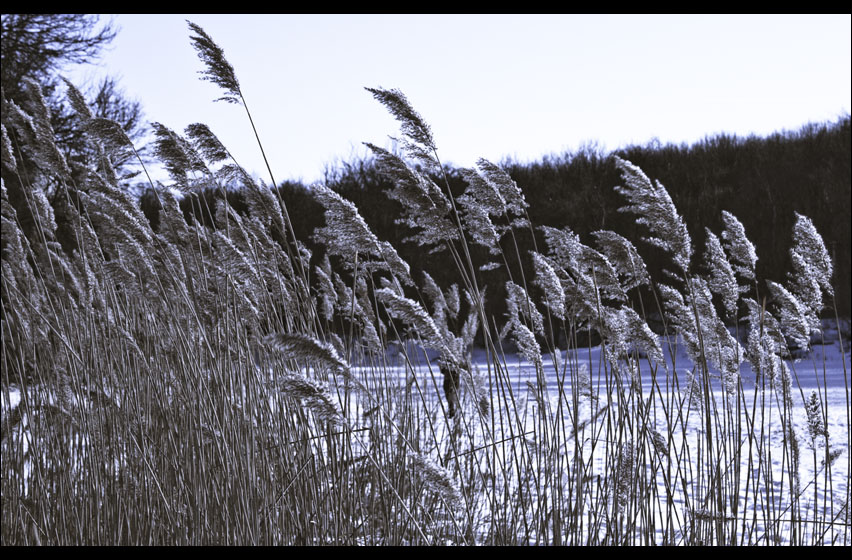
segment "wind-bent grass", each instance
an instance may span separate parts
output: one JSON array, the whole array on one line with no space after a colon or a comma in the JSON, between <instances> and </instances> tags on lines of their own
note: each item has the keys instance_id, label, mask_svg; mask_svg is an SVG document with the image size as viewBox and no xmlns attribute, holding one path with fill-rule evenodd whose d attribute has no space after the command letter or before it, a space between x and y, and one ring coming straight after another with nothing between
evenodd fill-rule
<instances>
[{"instance_id":1,"label":"wind-bent grass","mask_svg":"<svg viewBox=\"0 0 852 560\"><path fill-rule=\"evenodd\" d=\"M635 245L615 232L594 232L595 249L572 232L530 224L522 191L504 171L484 159L466 173L470 187L461 197L453 197L429 126L398 90L368 89L401 123L404 158L372 146L415 241L431 251L448 251L458 267L458 285L438 286L430 275L415 276L390 243L374 236L353 205L323 185L314 190L326 213L326 227L314 233L326 252L319 266L295 235L286 209L270 190L251 181L215 136L204 125L191 125L185 138L163 127L158 150L185 191L241 182L249 211L241 215L222 198L207 209L213 225L185 220L170 190L158 190L160 227L153 228L105 164L90 171L90 185L73 185L43 114L28 115L3 101L2 274L2 543L8 544L849 544L849 383L843 351L845 425L829 417L828 365L813 362L814 391L803 389L804 364L789 361L788 342L808 347L831 287L832 264L811 221L799 215L791 254L795 269L785 283L760 291L754 272L757 256L736 216L724 213L725 231L710 235L702 263L667 191L630 162L618 160L626 184L619 189L652 243L672 254L670 285L654 285ZM208 79L225 89L227 100L245 105L234 71L210 37L191 24ZM486 316L481 269L506 267L508 319ZM521 255L513 230L527 227L547 244ZM474 263L471 245L485 246L494 262ZM650 330L646 308L664 319L662 333ZM536 277L512 276L528 258ZM453 415L444 395L458 389L459 406ZM52 207L44 194L50 180L59 194ZM35 161L39 174L24 173L23 161ZM89 130L95 144L106 125ZM581 344L594 332L601 344Z\"/></svg>"}]
</instances>

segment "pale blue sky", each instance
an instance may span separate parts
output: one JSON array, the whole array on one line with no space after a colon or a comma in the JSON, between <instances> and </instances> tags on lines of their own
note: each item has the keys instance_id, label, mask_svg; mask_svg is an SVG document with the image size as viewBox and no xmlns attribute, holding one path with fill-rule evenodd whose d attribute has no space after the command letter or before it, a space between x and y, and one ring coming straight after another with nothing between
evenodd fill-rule
<instances>
[{"instance_id":1,"label":"pale blue sky","mask_svg":"<svg viewBox=\"0 0 852 560\"><path fill-rule=\"evenodd\" d=\"M179 131L192 122L205 122L246 168L269 180L243 108L215 100L221 91L196 73L204 68L190 44L187 18L202 27L222 48L235 69L277 181L296 178L308 182L320 179L325 165L366 153L361 141L388 146L387 135L398 135L398 125L363 87L399 88L431 126L443 162L471 166L479 156L497 162L507 156L523 161L576 148L592 140L609 150L657 138L663 142L692 142L719 132L762 135L812 122L832 121L850 110L852 16L843 15L299 15L124 14L113 17L121 31L99 65L66 73L78 84L104 73L119 76L127 95L141 101L147 118Z\"/></svg>"}]
</instances>

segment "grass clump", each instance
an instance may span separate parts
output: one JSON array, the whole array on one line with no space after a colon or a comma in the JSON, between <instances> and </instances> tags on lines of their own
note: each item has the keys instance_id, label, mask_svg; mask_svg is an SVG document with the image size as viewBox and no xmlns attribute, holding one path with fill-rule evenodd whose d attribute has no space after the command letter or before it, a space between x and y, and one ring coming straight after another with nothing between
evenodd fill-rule
<instances>
[{"instance_id":1,"label":"grass clump","mask_svg":"<svg viewBox=\"0 0 852 560\"><path fill-rule=\"evenodd\" d=\"M210 187L222 196L193 198L198 212L184 216L174 191L151 183L158 219L152 222L122 188L107 162L89 170L86 184L73 183L39 108L37 85L32 85L34 111L4 105L2 209L2 539L4 544L607 544L849 544L849 487L832 474L844 454L848 479L849 382L845 382L846 445L827 413L829 393L824 382L805 397L798 365L789 360L791 346L810 348L827 297L833 297L831 260L811 221L798 215L787 285L756 280L756 253L737 217L725 212L720 236L708 231L706 251L698 253L669 193L626 159L615 160L625 185L618 188L649 243L666 252L672 265L665 284L653 282L637 247L616 231L595 231L593 249L573 231L532 224L522 190L503 169L485 160L465 172L466 192L454 196L429 126L399 90L366 89L401 122L403 155L369 145L403 209L398 221L412 228L412 242L431 252L447 252L456 266L457 283L441 287L429 273L413 271L389 241L374 235L354 204L323 184L310 190L324 210L325 226L313 232L324 254L313 254L296 236L286 207L267 186L256 184L206 125L194 124L182 135L158 125L158 152L186 198ZM246 106L234 70L204 29L189 23L206 77L225 91L224 100ZM506 297L506 317L486 314L486 291ZM486 290L486 272L504 269L509 281ZM231 205L226 189L236 182L244 193L245 207ZM518 250L521 231L538 240L532 253ZM102 123L87 129L96 144L110 127ZM87 110L71 86L69 95L83 115ZM648 323L652 312L662 320L656 332Z\"/></svg>"}]
</instances>

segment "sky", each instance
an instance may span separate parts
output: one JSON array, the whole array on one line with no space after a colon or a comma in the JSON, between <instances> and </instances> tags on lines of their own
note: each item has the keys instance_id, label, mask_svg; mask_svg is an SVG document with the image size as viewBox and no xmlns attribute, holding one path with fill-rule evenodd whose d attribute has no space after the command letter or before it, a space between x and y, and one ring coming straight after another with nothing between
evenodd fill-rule
<instances>
[{"instance_id":1,"label":"sky","mask_svg":"<svg viewBox=\"0 0 852 560\"><path fill-rule=\"evenodd\" d=\"M206 123L243 167L268 183L269 177L244 107L214 100L222 95L217 85L199 78L204 67L190 43L187 19L201 26L222 49L235 70L276 181L299 180L307 184L322 179L325 167L366 155L365 141L389 148L388 136L399 136L398 124L364 87L398 88L431 126L441 162L471 167L480 156L497 163L508 158L525 163L593 144L607 151L656 139L663 143L691 143L722 132L744 136L797 129L805 123L834 121L851 111L851 15L492 15L124 14L102 16L121 30L97 64L66 69L65 75L82 88L106 74L118 77L127 97L140 101L146 117L179 132L192 122ZM154 178L167 179L160 170Z\"/></svg>"}]
</instances>

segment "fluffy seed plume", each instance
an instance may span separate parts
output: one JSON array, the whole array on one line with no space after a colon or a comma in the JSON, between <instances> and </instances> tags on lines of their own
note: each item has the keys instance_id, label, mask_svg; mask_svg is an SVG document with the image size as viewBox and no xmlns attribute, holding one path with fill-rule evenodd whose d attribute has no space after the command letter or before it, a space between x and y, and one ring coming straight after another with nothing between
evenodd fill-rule
<instances>
[{"instance_id":1,"label":"fluffy seed plume","mask_svg":"<svg viewBox=\"0 0 852 560\"><path fill-rule=\"evenodd\" d=\"M335 290L331 275L331 265L327 254L326 253L321 266L315 266L315 276L318 282L318 310L320 314L327 322L333 320L334 308Z\"/></svg>"},{"instance_id":2,"label":"fluffy seed plume","mask_svg":"<svg viewBox=\"0 0 852 560\"><path fill-rule=\"evenodd\" d=\"M475 169L464 169L460 171L468 186L463 195L457 198L457 202L472 205L476 204L482 208L483 212L490 216L497 216L502 215L506 208L506 203L499 191L492 182L486 181L480 173Z\"/></svg>"},{"instance_id":3,"label":"fluffy seed plume","mask_svg":"<svg viewBox=\"0 0 852 560\"><path fill-rule=\"evenodd\" d=\"M457 482L453 478L451 472L435 463L436 462L423 454L413 452L408 454L412 465L412 469L418 479L422 481L425 487L443 498L452 509L457 509L463 503Z\"/></svg>"},{"instance_id":4,"label":"fluffy seed plume","mask_svg":"<svg viewBox=\"0 0 852 560\"><path fill-rule=\"evenodd\" d=\"M34 132L35 140L33 144L36 149L34 154L37 161L46 169L60 176L67 176L71 174L65 158L54 142L55 135L50 119L50 112L44 99L41 86L35 81L29 78L23 78L24 88L26 95L26 108L30 117L29 121Z\"/></svg>"},{"instance_id":5,"label":"fluffy seed plume","mask_svg":"<svg viewBox=\"0 0 852 560\"><path fill-rule=\"evenodd\" d=\"M193 143L197 151L203 155L211 164L217 163L224 160L229 159L230 155L227 150L209 128L208 126L202 123L194 123L187 126L185 130L186 133Z\"/></svg>"},{"instance_id":6,"label":"fluffy seed plume","mask_svg":"<svg viewBox=\"0 0 852 560\"><path fill-rule=\"evenodd\" d=\"M199 71L203 79L214 83L225 90L225 95L215 101L225 101L231 103L242 104L242 97L239 84L234 69L224 56L224 52L200 26L187 20L190 30L196 34L190 37L192 44L200 59L208 67L203 71Z\"/></svg>"},{"instance_id":7,"label":"fluffy seed plume","mask_svg":"<svg viewBox=\"0 0 852 560\"><path fill-rule=\"evenodd\" d=\"M721 236L732 266L737 274L747 280L753 281L755 277L755 267L758 259L754 245L746 237L744 226L734 215L726 211L722 211L724 226Z\"/></svg>"},{"instance_id":8,"label":"fluffy seed plume","mask_svg":"<svg viewBox=\"0 0 852 560\"><path fill-rule=\"evenodd\" d=\"M410 286L411 282L409 266L399 256L391 244L386 242L380 242L371 231L353 203L344 199L330 188L317 184L310 190L325 209L325 226L315 231L314 238L328 248L328 254L341 257L345 266L354 268L356 254L361 260L361 264L371 269L385 269L390 271L399 279Z\"/></svg>"},{"instance_id":9,"label":"fluffy seed plume","mask_svg":"<svg viewBox=\"0 0 852 560\"><path fill-rule=\"evenodd\" d=\"M461 215L461 219L466 232L470 235L471 240L475 243L488 249L489 253L493 255L499 255L501 252L499 244L500 235L497 230L484 206L480 204L473 198L465 194L456 199L462 210Z\"/></svg>"},{"instance_id":10,"label":"fluffy seed plume","mask_svg":"<svg viewBox=\"0 0 852 560\"><path fill-rule=\"evenodd\" d=\"M320 421L335 424L344 424L344 419L340 406L325 384L296 374L287 374L277 379L277 386L281 393L292 398L299 399L305 407L311 410Z\"/></svg>"},{"instance_id":11,"label":"fluffy seed plume","mask_svg":"<svg viewBox=\"0 0 852 560\"><path fill-rule=\"evenodd\" d=\"M793 234L793 247L789 250L794 271L788 275L788 286L790 291L803 305L806 311L809 324L812 330L820 329L819 315L823 308L823 291L833 297L833 288L831 284L831 277L833 273L833 265L821 237L810 219L797 213Z\"/></svg>"},{"instance_id":12,"label":"fluffy seed plume","mask_svg":"<svg viewBox=\"0 0 852 560\"><path fill-rule=\"evenodd\" d=\"M521 320L521 313L525 314L537 328L541 321L541 314L535 308L527 295L525 290L511 282L507 282L507 307L509 319L499 336L503 338L510 330L521 354L538 368L542 366L541 349L533 332Z\"/></svg>"},{"instance_id":13,"label":"fluffy seed plume","mask_svg":"<svg viewBox=\"0 0 852 560\"><path fill-rule=\"evenodd\" d=\"M613 365L617 365L625 360L632 366L634 361L631 353L635 350L641 351L652 363L660 364L667 369L662 350L658 339L645 322L632 308L622 305L618 310L605 306L601 307L601 315L598 326L598 330L607 343L607 357Z\"/></svg>"},{"instance_id":14,"label":"fluffy seed plume","mask_svg":"<svg viewBox=\"0 0 852 560\"><path fill-rule=\"evenodd\" d=\"M805 404L805 408L807 416L808 430L810 436L813 444L815 445L818 439L824 441L828 439L829 435L822 411L822 407L820 399L816 391L812 391L810 396Z\"/></svg>"},{"instance_id":15,"label":"fluffy seed plume","mask_svg":"<svg viewBox=\"0 0 852 560\"><path fill-rule=\"evenodd\" d=\"M433 309L432 317L437 326L443 330L447 330L447 317L448 305L443 292L428 272L423 271L424 282L423 283L423 292L428 296L432 303Z\"/></svg>"},{"instance_id":16,"label":"fluffy seed plume","mask_svg":"<svg viewBox=\"0 0 852 560\"><path fill-rule=\"evenodd\" d=\"M394 188L386 192L389 198L396 200L403 206L402 217L395 221L399 224L405 224L417 233L403 241L416 243L422 246L432 246L431 252L440 250L445 242L460 238L458 228L450 218L452 205L439 187L428 177L410 167L398 156L370 143L364 143L375 155L380 171L394 182Z\"/></svg>"},{"instance_id":17,"label":"fluffy seed plume","mask_svg":"<svg viewBox=\"0 0 852 560\"><path fill-rule=\"evenodd\" d=\"M378 301L384 305L390 317L402 321L412 327L418 334L427 346L441 353L441 359L450 366L458 367L461 361L449 348L441 331L429 315L419 303L404 297L385 287L375 291L375 295Z\"/></svg>"},{"instance_id":18,"label":"fluffy seed plume","mask_svg":"<svg viewBox=\"0 0 852 560\"><path fill-rule=\"evenodd\" d=\"M721 372L726 390L731 391L735 390L739 375L739 365L743 357L743 352L737 340L733 338L717 314L712 303L712 295L705 281L697 277L691 277L690 282L692 289L691 298L687 303L678 291L668 286L660 285L659 289L664 301L666 313L674 327L683 338L688 355L695 364L700 363L703 356L707 362Z\"/></svg>"},{"instance_id":19,"label":"fluffy seed plume","mask_svg":"<svg viewBox=\"0 0 852 560\"><path fill-rule=\"evenodd\" d=\"M779 322L784 335L800 348L808 348L810 343L810 337L812 322L809 318L808 310L797 297L780 284L767 280L767 285L771 295L778 308Z\"/></svg>"},{"instance_id":20,"label":"fluffy seed plume","mask_svg":"<svg viewBox=\"0 0 852 560\"><path fill-rule=\"evenodd\" d=\"M524 216L528 204L514 180L501 168L485 159L480 158L477 162L477 169L464 169L462 174L468 184L464 194L456 199L462 210L461 217L465 227L474 242L488 248L491 254L500 254L499 239L511 228L527 226L528 222ZM493 218L499 218L500 226L494 223Z\"/></svg>"},{"instance_id":21,"label":"fluffy seed plume","mask_svg":"<svg viewBox=\"0 0 852 560\"><path fill-rule=\"evenodd\" d=\"M728 319L733 318L736 314L739 291L733 269L726 256L718 237L706 228L707 240L706 244L705 261L709 269L708 285L712 293L720 297Z\"/></svg>"},{"instance_id":22,"label":"fluffy seed plume","mask_svg":"<svg viewBox=\"0 0 852 560\"><path fill-rule=\"evenodd\" d=\"M95 135L103 140L121 145L133 145L131 141L124 130L119 123L111 119L103 118L93 118L88 121L87 129Z\"/></svg>"},{"instance_id":23,"label":"fluffy seed plume","mask_svg":"<svg viewBox=\"0 0 852 560\"><path fill-rule=\"evenodd\" d=\"M63 77L61 78L68 88L67 95L69 102L74 110L83 121L87 121L94 116L89 106L81 92L70 81Z\"/></svg>"},{"instance_id":24,"label":"fluffy seed plume","mask_svg":"<svg viewBox=\"0 0 852 560\"><path fill-rule=\"evenodd\" d=\"M306 335L297 333L274 333L264 337L264 342L275 347L292 359L303 360L314 360L319 362L334 371L345 376L349 376L350 370L348 364L339 356L336 350L331 344L320 341Z\"/></svg>"},{"instance_id":25,"label":"fluffy seed plume","mask_svg":"<svg viewBox=\"0 0 852 560\"><path fill-rule=\"evenodd\" d=\"M604 255L580 242L578 235L566 228L562 230L542 225L541 230L544 234L554 262L561 268L571 273L580 289L579 294L586 299L586 305L594 309L598 304L589 299L593 293L597 300L600 295L619 301L626 301L626 295L618 279L618 274L613 266Z\"/></svg>"},{"instance_id":26,"label":"fluffy seed plume","mask_svg":"<svg viewBox=\"0 0 852 560\"><path fill-rule=\"evenodd\" d=\"M544 256L534 251L530 251L533 256L534 266L536 273L535 284L541 288L545 295L545 305L556 317L563 321L567 318L565 316L566 302L565 295L557 273Z\"/></svg>"},{"instance_id":27,"label":"fluffy seed plume","mask_svg":"<svg viewBox=\"0 0 852 560\"><path fill-rule=\"evenodd\" d=\"M375 99L381 103L399 122L403 134L412 141L430 150L436 150L431 130L428 124L412 106L404 94L398 89L368 88L364 88L371 93Z\"/></svg>"},{"instance_id":28,"label":"fluffy seed plume","mask_svg":"<svg viewBox=\"0 0 852 560\"><path fill-rule=\"evenodd\" d=\"M360 327L364 343L374 352L382 352L384 347L382 343L378 332L371 318L372 314L367 311L361 303L362 298L355 298L353 291L347 286L336 272L332 272L337 296L336 307L342 316L349 317L354 315L353 319Z\"/></svg>"},{"instance_id":29,"label":"fluffy seed plume","mask_svg":"<svg viewBox=\"0 0 852 560\"><path fill-rule=\"evenodd\" d=\"M323 185L317 184L312 187L311 192L320 204L324 207L326 226L319 228L315 231L314 238L325 245L329 249L329 254L343 257L347 264L353 264L356 252L361 256L374 254L378 241L352 202L342 198L338 193Z\"/></svg>"},{"instance_id":30,"label":"fluffy seed plume","mask_svg":"<svg viewBox=\"0 0 852 560\"><path fill-rule=\"evenodd\" d=\"M814 275L822 289L826 291L829 295L833 295L833 288L831 284L831 279L833 272L833 264L822 238L809 218L800 214L796 213L796 221L793 234L794 247L790 250L800 255L809 266L810 270Z\"/></svg>"},{"instance_id":31,"label":"fluffy seed plume","mask_svg":"<svg viewBox=\"0 0 852 560\"><path fill-rule=\"evenodd\" d=\"M642 319L634 309L626 306L622 306L619 311L622 319L626 325L629 340L646 354L651 362L658 364L662 364L664 368L667 368L662 349L658 337L650 328L646 322Z\"/></svg>"},{"instance_id":32,"label":"fluffy seed plume","mask_svg":"<svg viewBox=\"0 0 852 560\"><path fill-rule=\"evenodd\" d=\"M588 364L582 362L577 373L577 387L578 395L582 397L588 397L593 402L598 400L598 395L594 392L589 372Z\"/></svg>"},{"instance_id":33,"label":"fluffy seed plume","mask_svg":"<svg viewBox=\"0 0 852 560\"><path fill-rule=\"evenodd\" d=\"M658 180L654 185L640 168L628 161L615 157L616 165L621 171L625 186L618 186L614 189L627 198L630 204L618 210L622 212L630 212L638 215L637 223L646 226L652 235L643 239L649 243L673 254L673 260L683 272L687 272L693 251L690 236L682 218L678 213L667 191Z\"/></svg>"},{"instance_id":34,"label":"fluffy seed plume","mask_svg":"<svg viewBox=\"0 0 852 560\"><path fill-rule=\"evenodd\" d=\"M616 510L623 513L627 508L630 498L633 493L634 465L634 449L632 443L623 443L619 451L617 466L614 479L615 487L614 497Z\"/></svg>"},{"instance_id":35,"label":"fluffy seed plume","mask_svg":"<svg viewBox=\"0 0 852 560\"><path fill-rule=\"evenodd\" d=\"M516 183L507 172L498 166L483 158L479 158L476 164L482 177L500 196L504 203L504 212L508 214L513 214L519 216L523 215L528 206L523 193ZM517 226L522 224L512 224Z\"/></svg>"},{"instance_id":36,"label":"fluffy seed plume","mask_svg":"<svg viewBox=\"0 0 852 560\"><path fill-rule=\"evenodd\" d=\"M761 375L765 375L772 383L781 376L783 363L780 358L788 353L785 340L778 321L767 311L751 298L745 298L744 302L748 311L749 330L748 341L745 350L745 357L756 376L756 381L759 381Z\"/></svg>"},{"instance_id":37,"label":"fluffy seed plume","mask_svg":"<svg viewBox=\"0 0 852 560\"><path fill-rule=\"evenodd\" d=\"M445 302L446 300L448 314L453 318L457 317L460 310L460 298L458 284L452 284L450 288L445 295Z\"/></svg>"},{"instance_id":38,"label":"fluffy seed plume","mask_svg":"<svg viewBox=\"0 0 852 560\"><path fill-rule=\"evenodd\" d=\"M478 306L474 299L471 295L469 291L465 290L465 295L469 305L468 315L462 328L460 339L461 339L461 344L465 351L472 345L479 328L479 319ZM484 301L484 288L481 295Z\"/></svg>"},{"instance_id":39,"label":"fluffy seed plume","mask_svg":"<svg viewBox=\"0 0 852 560\"><path fill-rule=\"evenodd\" d=\"M608 260L616 270L622 282L624 292L641 285L649 285L650 279L645 263L632 243L622 236L612 231L604 230L593 232L599 250Z\"/></svg>"},{"instance_id":40,"label":"fluffy seed plume","mask_svg":"<svg viewBox=\"0 0 852 560\"><path fill-rule=\"evenodd\" d=\"M155 133L155 153L163 162L171 177L182 191L188 191L190 184L187 175L190 171L206 171L206 166L199 156L188 142L169 128L157 122L151 123Z\"/></svg>"},{"instance_id":41,"label":"fluffy seed plume","mask_svg":"<svg viewBox=\"0 0 852 560\"><path fill-rule=\"evenodd\" d=\"M7 132L7 130L4 124L0 124L0 132L2 132L2 150L0 150L0 154L2 157L2 162L6 165L13 171L17 172L17 164L13 153L12 144Z\"/></svg>"},{"instance_id":42,"label":"fluffy seed plume","mask_svg":"<svg viewBox=\"0 0 852 560\"><path fill-rule=\"evenodd\" d=\"M520 320L520 314L527 318L533 327L534 331L542 335L544 334L544 328L543 317L536 307L524 288L510 281L506 283L508 309L513 320Z\"/></svg>"}]
</instances>

